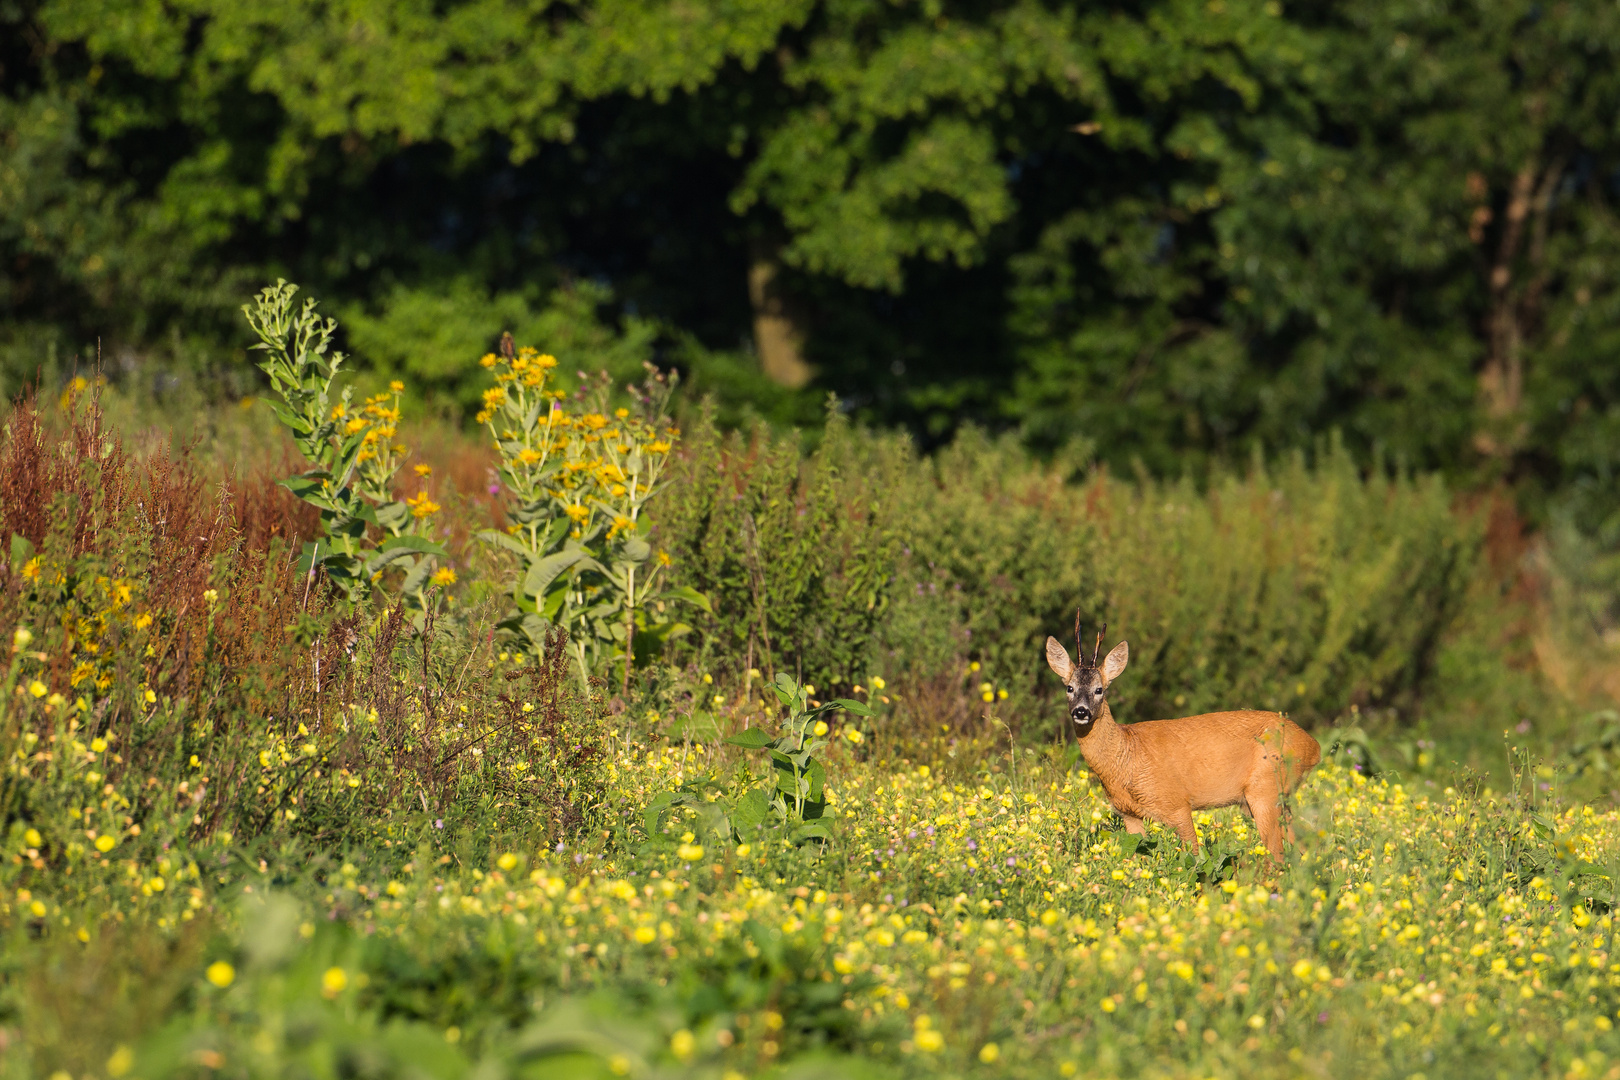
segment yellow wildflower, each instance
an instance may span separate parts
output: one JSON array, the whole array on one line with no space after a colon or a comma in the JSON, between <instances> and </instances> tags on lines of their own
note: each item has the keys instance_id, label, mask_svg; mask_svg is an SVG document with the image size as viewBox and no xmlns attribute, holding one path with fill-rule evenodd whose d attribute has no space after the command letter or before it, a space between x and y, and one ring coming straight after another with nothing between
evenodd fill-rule
<instances>
[{"instance_id":1,"label":"yellow wildflower","mask_svg":"<svg viewBox=\"0 0 1620 1080\"><path fill-rule=\"evenodd\" d=\"M343 968L334 966L326 970L321 978L322 994L329 999L334 998L345 989L348 984L348 977Z\"/></svg>"}]
</instances>

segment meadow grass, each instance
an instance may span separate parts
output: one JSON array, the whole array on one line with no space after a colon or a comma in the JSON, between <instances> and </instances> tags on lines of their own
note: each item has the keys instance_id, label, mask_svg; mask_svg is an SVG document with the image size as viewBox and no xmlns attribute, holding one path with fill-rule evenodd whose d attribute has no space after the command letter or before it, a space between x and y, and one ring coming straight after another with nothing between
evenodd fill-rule
<instances>
[{"instance_id":1,"label":"meadow grass","mask_svg":"<svg viewBox=\"0 0 1620 1080\"><path fill-rule=\"evenodd\" d=\"M841 841L826 850L764 844L627 846L594 838L546 852L432 848L309 868L241 860L224 846L143 862L109 859L106 890L63 904L43 880L2 906L15 987L11 1061L23 1074L64 1069L72 1075L300 1075L369 1060L379 1075L751 1075L806 1072L815 1060L840 1074L1164 1077L1620 1075L1620 962L1613 962L1610 905L1620 817L1583 807L1534 806L1522 795L1407 786L1324 764L1297 795L1297 846L1275 870L1235 811L1199 815L1200 861L1155 827L1142 842L1121 831L1095 782L1053 753L1025 759L1015 782L1005 754L981 753L995 768L866 760L842 748L831 762ZM629 745L608 766L613 795L638 803L689 772L710 772L726 752L705 747ZM131 1012L132 982L76 987L83 1015L63 1014L64 996L36 988L121 968L134 932L167 943L159 1005Z\"/></svg>"},{"instance_id":2,"label":"meadow grass","mask_svg":"<svg viewBox=\"0 0 1620 1080\"><path fill-rule=\"evenodd\" d=\"M1491 642L1523 648L1522 625L1494 638L1479 627L1527 608L1486 565L1482 524L1432 481L1357 477L1342 459L1193 486L1126 485L1101 475L1072 485L1000 444L970 444L933 463L835 425L809 456L760 431L745 439L694 428L676 487L694 498L664 511L651 534L677 553L672 572L719 603L624 686L618 673L583 686L561 640L533 652L497 632L510 566L471 539L500 514L479 454L450 437L434 440L421 489L444 507L435 524L457 574L416 627L383 582L370 602L351 603L294 564L316 523L269 480L273 467L120 442L97 408L67 399L58 413L16 410L0 447L0 523L10 535L0 586L0 628L10 645L0 696L0 1076L88 1080L158 1077L750 1077L755 1076L1620 1077L1620 959L1611 960L1620 817L1599 804L1608 750L1542 761L1581 713L1520 659L1505 665ZM1164 830L1129 836L1050 713L1056 706L1013 657L1038 617L977 611L986 602L1053 605L1078 584L1015 569L1017 550L1054 551L1079 528L1093 569L1159 649L1131 713L1241 693L1297 696L1330 753L1294 799L1295 844L1277 867L1235 810L1200 814L1197 856ZM737 794L781 782L726 735L786 722L761 673L768 656L872 707L832 717L823 748L827 836L744 822ZM1371 626L1379 595L1428 619L1421 635ZM1394 555L1356 537L1355 514L1386 510ZM792 557L771 571L735 555L739 536ZM1447 722L1425 731L1421 708L1439 702ZM690 796L649 821L661 794Z\"/></svg>"}]
</instances>

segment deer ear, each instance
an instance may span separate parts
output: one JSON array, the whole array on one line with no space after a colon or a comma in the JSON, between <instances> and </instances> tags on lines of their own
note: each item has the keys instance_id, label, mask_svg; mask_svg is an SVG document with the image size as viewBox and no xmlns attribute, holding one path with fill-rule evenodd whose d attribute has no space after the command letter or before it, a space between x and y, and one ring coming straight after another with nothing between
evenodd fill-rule
<instances>
[{"instance_id":1,"label":"deer ear","mask_svg":"<svg viewBox=\"0 0 1620 1080\"><path fill-rule=\"evenodd\" d=\"M1057 674L1060 679L1067 680L1072 672L1072 664L1069 656L1065 648L1057 639L1049 636L1046 643L1046 656L1051 669Z\"/></svg>"},{"instance_id":2,"label":"deer ear","mask_svg":"<svg viewBox=\"0 0 1620 1080\"><path fill-rule=\"evenodd\" d=\"M1117 678L1126 668L1128 661L1128 643L1122 640L1105 658L1101 667L1102 674L1105 685Z\"/></svg>"}]
</instances>

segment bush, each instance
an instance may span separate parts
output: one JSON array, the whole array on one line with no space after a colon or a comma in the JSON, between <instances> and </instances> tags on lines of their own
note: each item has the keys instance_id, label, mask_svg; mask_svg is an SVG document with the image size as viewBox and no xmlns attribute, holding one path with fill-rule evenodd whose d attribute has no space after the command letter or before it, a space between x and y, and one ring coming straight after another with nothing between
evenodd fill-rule
<instances>
[{"instance_id":1,"label":"bush","mask_svg":"<svg viewBox=\"0 0 1620 1080\"><path fill-rule=\"evenodd\" d=\"M846 686L873 672L907 677L913 693L985 695L1032 732L1052 729L1055 681L1046 678L1042 644L1049 633L1069 641L1077 607L1090 635L1106 621L1110 640L1131 640L1134 663L1112 699L1121 718L1138 719L1247 707L1285 710L1307 724L1323 724L1353 711L1389 710L1410 720L1430 700L1487 710L1494 721L1520 708L1533 689L1509 668L1463 661L1482 650L1499 655L1503 598L1483 554L1483 516L1460 509L1439 477L1361 470L1335 441L1272 466L1214 473L1205 484L1118 480L1075 459L1043 464L1013 443L970 430L932 458L920 459L903 440L859 432L835 417L813 454L762 430L725 437L699 416L679 484L683 496L659 511L659 530L682 582L710 595L717 614L699 623L686 655L714 668L775 665L819 687ZM1442 662L1470 685L1438 686Z\"/></svg>"},{"instance_id":2,"label":"bush","mask_svg":"<svg viewBox=\"0 0 1620 1080\"><path fill-rule=\"evenodd\" d=\"M695 636L671 657L739 675L757 667L770 680L778 670L817 686L847 685L864 677L873 644L887 615L901 539L893 491L915 467L903 441L855 432L843 418L832 417L815 452L803 455L796 439L758 426L746 433L722 434L706 409L689 422L685 453L677 468L672 496L653 511L659 542L673 557L675 580L708 596L712 612L694 616Z\"/></svg>"}]
</instances>

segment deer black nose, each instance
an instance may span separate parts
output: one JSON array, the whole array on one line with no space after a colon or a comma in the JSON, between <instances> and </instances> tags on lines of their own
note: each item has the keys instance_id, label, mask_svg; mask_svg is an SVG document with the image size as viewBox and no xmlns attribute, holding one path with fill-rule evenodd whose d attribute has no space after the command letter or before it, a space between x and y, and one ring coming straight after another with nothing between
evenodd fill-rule
<instances>
[{"instance_id":1,"label":"deer black nose","mask_svg":"<svg viewBox=\"0 0 1620 1080\"><path fill-rule=\"evenodd\" d=\"M1073 707L1071 711L1072 718L1077 721L1085 721L1091 719L1092 714L1090 708L1082 703Z\"/></svg>"}]
</instances>

